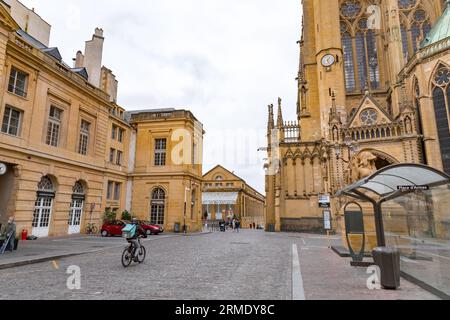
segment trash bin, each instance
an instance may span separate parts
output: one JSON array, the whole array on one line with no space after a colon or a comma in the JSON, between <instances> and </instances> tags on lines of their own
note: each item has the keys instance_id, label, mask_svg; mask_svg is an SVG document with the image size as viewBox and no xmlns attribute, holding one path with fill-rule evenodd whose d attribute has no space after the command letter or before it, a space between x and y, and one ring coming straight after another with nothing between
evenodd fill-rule
<instances>
[{"instance_id":1,"label":"trash bin","mask_svg":"<svg viewBox=\"0 0 450 320\"><path fill-rule=\"evenodd\" d=\"M180 223L175 223L174 228L174 232L176 233L180 233L181 225Z\"/></svg>"},{"instance_id":2,"label":"trash bin","mask_svg":"<svg viewBox=\"0 0 450 320\"><path fill-rule=\"evenodd\" d=\"M381 274L381 286L386 289L391 290L397 290L400 286L400 254L398 250L394 248L384 247L377 247L372 252L375 264L380 268Z\"/></svg>"}]
</instances>

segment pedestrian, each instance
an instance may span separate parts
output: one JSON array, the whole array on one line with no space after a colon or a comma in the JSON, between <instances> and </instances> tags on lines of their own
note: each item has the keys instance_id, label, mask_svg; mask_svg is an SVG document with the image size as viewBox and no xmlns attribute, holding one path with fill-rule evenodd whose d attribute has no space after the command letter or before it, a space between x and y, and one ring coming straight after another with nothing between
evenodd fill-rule
<instances>
[{"instance_id":1,"label":"pedestrian","mask_svg":"<svg viewBox=\"0 0 450 320\"><path fill-rule=\"evenodd\" d=\"M240 222L238 218L235 222L235 229L237 233L239 233L240 227Z\"/></svg>"},{"instance_id":2,"label":"pedestrian","mask_svg":"<svg viewBox=\"0 0 450 320\"><path fill-rule=\"evenodd\" d=\"M5 239L4 241L9 241L6 245L6 250L8 250L12 252L14 251L14 247L16 235L16 226L15 219L14 217L10 217L4 231L1 237Z\"/></svg>"}]
</instances>

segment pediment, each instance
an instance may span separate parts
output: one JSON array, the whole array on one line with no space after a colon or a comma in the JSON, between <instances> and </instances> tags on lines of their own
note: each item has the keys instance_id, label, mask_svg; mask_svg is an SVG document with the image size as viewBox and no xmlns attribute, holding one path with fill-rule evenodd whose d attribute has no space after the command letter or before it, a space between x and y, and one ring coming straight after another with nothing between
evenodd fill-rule
<instances>
[{"instance_id":1,"label":"pediment","mask_svg":"<svg viewBox=\"0 0 450 320\"><path fill-rule=\"evenodd\" d=\"M17 23L12 17L8 11L4 6L5 5L0 4L0 26L9 32L13 32L18 30L21 28L20 27Z\"/></svg>"},{"instance_id":2,"label":"pediment","mask_svg":"<svg viewBox=\"0 0 450 320\"><path fill-rule=\"evenodd\" d=\"M222 181L243 181L243 180L232 172L225 168L219 165L218 165L203 176L204 181L220 181L216 179L220 176L222 179Z\"/></svg>"},{"instance_id":3,"label":"pediment","mask_svg":"<svg viewBox=\"0 0 450 320\"><path fill-rule=\"evenodd\" d=\"M352 116L349 121L348 128L357 128L367 126L379 125L392 123L393 121L390 115L386 112L384 108L380 106L378 102L370 96L365 96L361 103Z\"/></svg>"}]
</instances>

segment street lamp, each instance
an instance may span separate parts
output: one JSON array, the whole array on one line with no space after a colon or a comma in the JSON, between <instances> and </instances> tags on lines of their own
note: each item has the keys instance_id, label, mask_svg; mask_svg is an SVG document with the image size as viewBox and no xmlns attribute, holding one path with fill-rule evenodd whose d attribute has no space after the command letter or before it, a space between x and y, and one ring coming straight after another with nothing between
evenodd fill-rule
<instances>
[{"instance_id":1,"label":"street lamp","mask_svg":"<svg viewBox=\"0 0 450 320\"><path fill-rule=\"evenodd\" d=\"M340 160L349 165L354 155L359 152L359 143L356 141L352 140L352 138L347 134L344 140L344 143L340 145L337 145L336 150L336 156L337 160ZM342 147L346 147L348 152L348 160L346 160L342 157L341 148Z\"/></svg>"}]
</instances>

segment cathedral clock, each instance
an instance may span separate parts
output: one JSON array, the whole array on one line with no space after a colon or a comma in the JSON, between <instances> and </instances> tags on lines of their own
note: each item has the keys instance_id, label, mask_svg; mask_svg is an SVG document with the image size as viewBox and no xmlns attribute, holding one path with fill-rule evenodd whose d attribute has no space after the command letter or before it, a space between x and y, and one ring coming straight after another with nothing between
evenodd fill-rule
<instances>
[{"instance_id":1,"label":"cathedral clock","mask_svg":"<svg viewBox=\"0 0 450 320\"><path fill-rule=\"evenodd\" d=\"M334 55L330 54L326 54L322 59L322 65L325 67L330 67L335 63L336 59Z\"/></svg>"}]
</instances>

